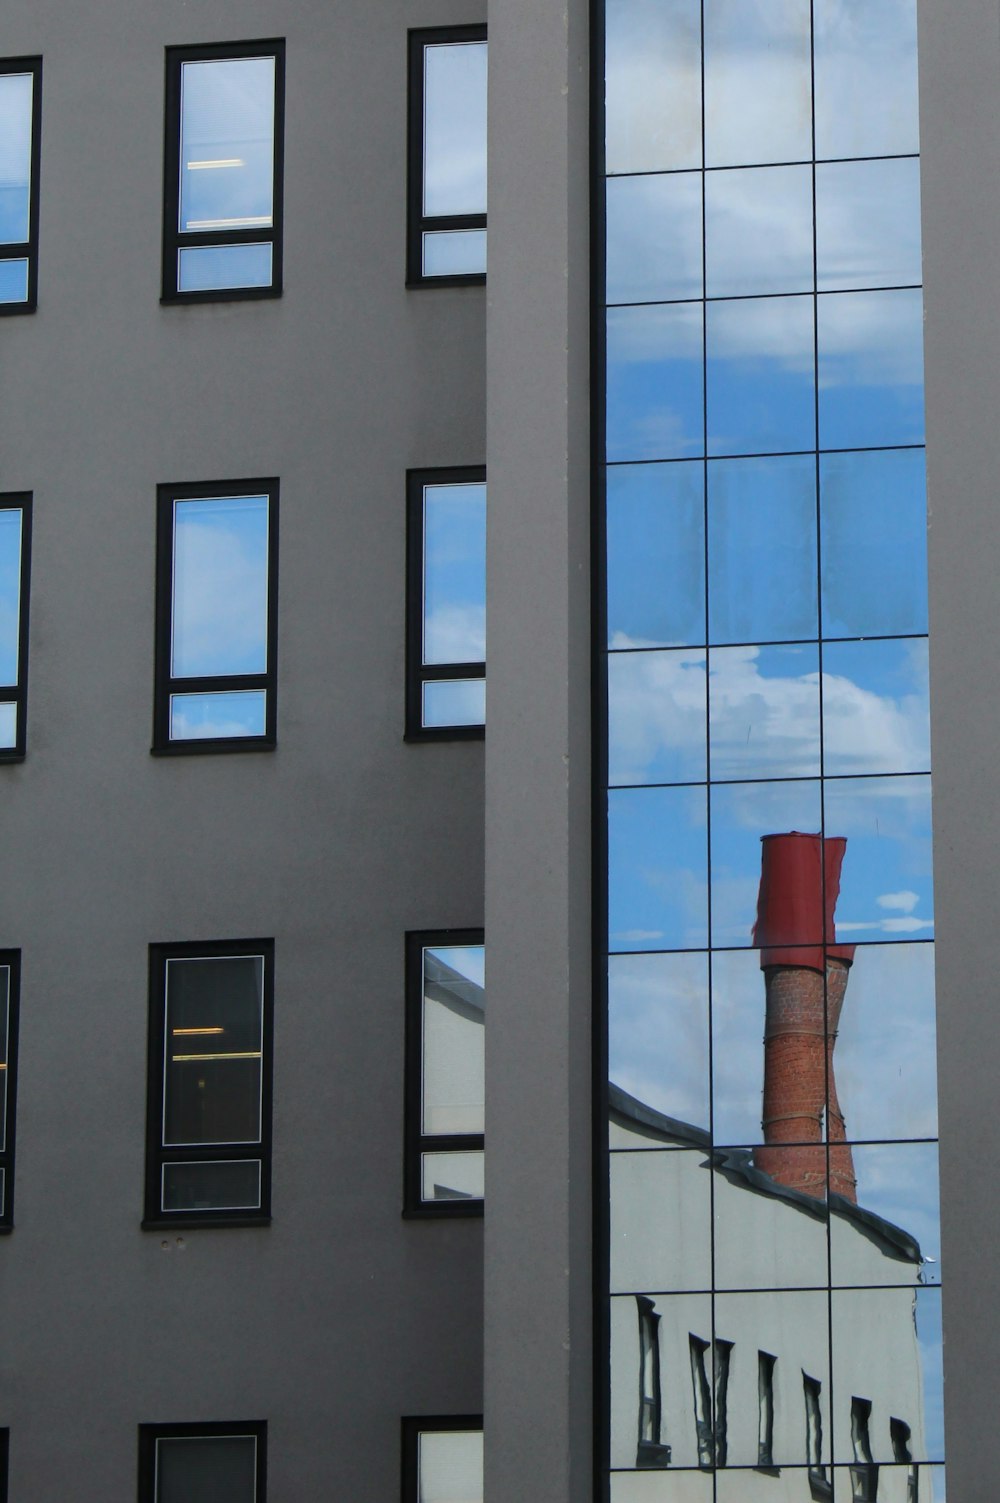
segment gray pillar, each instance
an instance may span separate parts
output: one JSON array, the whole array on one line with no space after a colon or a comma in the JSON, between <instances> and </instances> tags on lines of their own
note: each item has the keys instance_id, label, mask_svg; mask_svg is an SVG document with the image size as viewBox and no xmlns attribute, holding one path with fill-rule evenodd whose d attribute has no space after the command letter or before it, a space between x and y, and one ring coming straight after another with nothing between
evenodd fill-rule
<instances>
[{"instance_id":1,"label":"gray pillar","mask_svg":"<svg viewBox=\"0 0 1000 1503\"><path fill-rule=\"evenodd\" d=\"M932 730L934 752L935 875L938 922L938 1007L945 1333L946 1441L952 1496L973 1501L993 1493L988 1478L1000 1471L1000 1433L995 1422L995 1396L1000 1386L1000 1352L988 1310L1000 1273L1000 1201L992 1168L1000 1158L1000 1118L996 1106L1000 1061L1000 1015L996 980L997 868L1000 851L1000 659L995 644L1000 554L1000 28L996 0L965 0L956 6L921 0L921 106L930 536Z\"/></svg>"},{"instance_id":2,"label":"gray pillar","mask_svg":"<svg viewBox=\"0 0 1000 1503\"><path fill-rule=\"evenodd\" d=\"M486 748L486 922L488 975L485 1393L486 1497L490 1503L580 1503L590 1495L592 1438L590 1020L591 1002L589 548L589 18L586 0L551 6L535 0L494 0L490 8L490 230L487 335L489 529L488 552L488 728Z\"/></svg>"}]
</instances>

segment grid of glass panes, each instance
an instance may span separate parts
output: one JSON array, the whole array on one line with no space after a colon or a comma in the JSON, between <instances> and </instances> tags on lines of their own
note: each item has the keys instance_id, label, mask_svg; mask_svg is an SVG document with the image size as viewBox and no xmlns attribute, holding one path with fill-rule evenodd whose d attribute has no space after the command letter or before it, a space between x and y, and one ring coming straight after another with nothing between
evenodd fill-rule
<instances>
[{"instance_id":1,"label":"grid of glass panes","mask_svg":"<svg viewBox=\"0 0 1000 1503\"><path fill-rule=\"evenodd\" d=\"M935 1081L915 0L606 0L606 406L611 1369L611 1503L786 1497L868 1498L905 1501L943 1498ZM761 887L770 842L812 851L816 888L785 878L778 922ZM652 1363L660 1395L657 1435L649 1434ZM659 1344L648 1352L651 1301Z\"/></svg>"}]
</instances>

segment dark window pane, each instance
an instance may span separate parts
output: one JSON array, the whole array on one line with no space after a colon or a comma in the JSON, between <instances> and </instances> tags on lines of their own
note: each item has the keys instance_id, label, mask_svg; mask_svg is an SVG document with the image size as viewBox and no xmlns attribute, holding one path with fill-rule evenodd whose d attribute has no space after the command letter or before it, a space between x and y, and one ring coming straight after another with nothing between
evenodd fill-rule
<instances>
[{"instance_id":1,"label":"dark window pane","mask_svg":"<svg viewBox=\"0 0 1000 1503\"><path fill-rule=\"evenodd\" d=\"M232 1160L234 1161L165 1163L163 1167L162 1207L164 1211L259 1209L261 1202L261 1163L256 1160Z\"/></svg>"},{"instance_id":2,"label":"dark window pane","mask_svg":"<svg viewBox=\"0 0 1000 1503\"><path fill-rule=\"evenodd\" d=\"M156 1444L156 1503L256 1503L256 1441L254 1437L205 1436L199 1437L159 1438Z\"/></svg>"},{"instance_id":3,"label":"dark window pane","mask_svg":"<svg viewBox=\"0 0 1000 1503\"><path fill-rule=\"evenodd\" d=\"M169 959L167 965L166 1051L164 1117L164 1144L179 1144L256 1142L260 1140L263 982L263 958L257 955L219 958Z\"/></svg>"}]
</instances>

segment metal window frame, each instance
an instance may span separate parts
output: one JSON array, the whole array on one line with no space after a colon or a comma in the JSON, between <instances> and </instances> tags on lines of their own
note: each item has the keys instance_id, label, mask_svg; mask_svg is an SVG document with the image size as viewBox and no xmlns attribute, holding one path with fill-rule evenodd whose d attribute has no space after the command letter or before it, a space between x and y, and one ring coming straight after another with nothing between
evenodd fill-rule
<instances>
[{"instance_id":1,"label":"metal window frame","mask_svg":"<svg viewBox=\"0 0 1000 1503\"><path fill-rule=\"evenodd\" d=\"M32 494L28 492L0 493L0 511L19 510L22 516L21 531L17 680L14 686L0 687L0 703L15 703L17 715L17 733L14 747L0 749L0 762L15 762L24 760L26 752L26 724L31 543L32 531Z\"/></svg>"},{"instance_id":2,"label":"metal window frame","mask_svg":"<svg viewBox=\"0 0 1000 1503\"><path fill-rule=\"evenodd\" d=\"M422 1199L422 1155L427 1152L484 1151L485 1134L447 1134L425 1135L423 1131L423 951L427 948L484 945L483 929L408 930L405 937L405 1072L404 1095L404 1217L416 1219L440 1219L460 1217L483 1217L484 1200L427 1201Z\"/></svg>"},{"instance_id":3,"label":"metal window frame","mask_svg":"<svg viewBox=\"0 0 1000 1503\"><path fill-rule=\"evenodd\" d=\"M2 1427L0 1431L0 1503L8 1503L9 1446L9 1439L10 1433L8 1427Z\"/></svg>"},{"instance_id":4,"label":"metal window frame","mask_svg":"<svg viewBox=\"0 0 1000 1503\"><path fill-rule=\"evenodd\" d=\"M422 235L425 231L483 229L487 227L487 214L436 216L425 216L423 210L424 99L424 53L427 46L488 41L486 24L412 29L408 32L408 180L407 203L407 263L406 284L407 288L448 287L485 285L486 273L456 273L440 276L426 275L423 271Z\"/></svg>"},{"instance_id":5,"label":"metal window frame","mask_svg":"<svg viewBox=\"0 0 1000 1503\"><path fill-rule=\"evenodd\" d=\"M636 1294L639 1342L639 1408L636 1467L642 1469L660 1469L670 1464L672 1454L670 1445L662 1442L662 1396L660 1330L661 1315L656 1311L654 1301L648 1296ZM652 1381L650 1393L646 1388L646 1359L649 1354ZM646 1436L647 1420L651 1436Z\"/></svg>"},{"instance_id":6,"label":"metal window frame","mask_svg":"<svg viewBox=\"0 0 1000 1503\"><path fill-rule=\"evenodd\" d=\"M401 1503L420 1503L419 1446L421 1434L435 1432L466 1432L483 1430L483 1415L456 1415L404 1416L401 1420Z\"/></svg>"},{"instance_id":7,"label":"metal window frame","mask_svg":"<svg viewBox=\"0 0 1000 1503\"><path fill-rule=\"evenodd\" d=\"M147 1106L144 1229L208 1226L257 1226L270 1224L273 1080L274 938L253 938L223 941L159 943L149 945L149 1012L147 1065ZM261 1137L254 1143L164 1146L163 1139L164 1072L163 1063L166 1043L167 961L179 959L241 958L263 956L261 1095ZM257 1208L164 1211L162 1204L162 1168L167 1163L213 1162L235 1160L261 1163L261 1205Z\"/></svg>"},{"instance_id":8,"label":"metal window frame","mask_svg":"<svg viewBox=\"0 0 1000 1503\"><path fill-rule=\"evenodd\" d=\"M4 1190L2 1210L0 1214L0 1235L9 1233L14 1229L15 1149L18 1042L21 968L21 954L19 950L0 950L0 967L9 970L9 1012L8 1016L6 1113L4 1124L3 1150L0 1154L0 1167L4 1172ZM0 1453L0 1476L4 1475L5 1457ZM4 1502L5 1492L0 1484L0 1503Z\"/></svg>"},{"instance_id":9,"label":"metal window frame","mask_svg":"<svg viewBox=\"0 0 1000 1503\"><path fill-rule=\"evenodd\" d=\"M486 466L411 469L406 472L406 683L404 740L411 741L480 740L485 736L485 725L423 726L423 688L426 683L486 677L485 661L426 665L423 661L424 521L424 492L426 487L437 485L487 484Z\"/></svg>"},{"instance_id":10,"label":"metal window frame","mask_svg":"<svg viewBox=\"0 0 1000 1503\"><path fill-rule=\"evenodd\" d=\"M144 1423L138 1425L138 1503L158 1503L157 1444L160 1439L254 1438L255 1443L256 1473L253 1499L231 1501L234 1503L266 1503L267 1459L267 1420L254 1420L242 1422ZM4 1502L0 1492L0 1503Z\"/></svg>"},{"instance_id":11,"label":"metal window frame","mask_svg":"<svg viewBox=\"0 0 1000 1503\"><path fill-rule=\"evenodd\" d=\"M284 174L285 39L271 38L225 43L166 47L165 112L161 303L197 303L281 297L283 287L283 196ZM193 62L226 61L271 56L275 59L273 191L273 221L271 227L227 230L181 231L178 226L181 124L181 84L183 64ZM272 279L265 287L209 289L185 292L178 289L178 251L184 248L202 246L225 246L250 243L272 245Z\"/></svg>"},{"instance_id":12,"label":"metal window frame","mask_svg":"<svg viewBox=\"0 0 1000 1503\"><path fill-rule=\"evenodd\" d=\"M157 487L157 519L154 699L152 754L157 755L186 755L202 753L272 750L276 744L277 704L279 481L275 477L163 485ZM263 674L235 674L182 678L171 677L174 516L174 503L189 500L236 499L263 494L268 496L267 629L267 668ZM170 700L172 694L264 690L266 694L265 732L261 736L170 739Z\"/></svg>"},{"instance_id":13,"label":"metal window frame","mask_svg":"<svg viewBox=\"0 0 1000 1503\"><path fill-rule=\"evenodd\" d=\"M32 313L37 310L38 258L40 198L42 58L39 54L21 57L0 58L0 76L29 73L33 76L32 97L29 203L29 232L27 241L0 245L0 260L28 260L28 277L27 298L21 303L0 303L0 317Z\"/></svg>"}]
</instances>

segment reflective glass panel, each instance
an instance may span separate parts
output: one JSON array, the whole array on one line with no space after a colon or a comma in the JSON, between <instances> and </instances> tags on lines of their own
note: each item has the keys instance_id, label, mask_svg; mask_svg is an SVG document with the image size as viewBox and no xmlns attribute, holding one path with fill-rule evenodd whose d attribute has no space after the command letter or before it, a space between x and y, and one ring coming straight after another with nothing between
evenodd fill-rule
<instances>
[{"instance_id":1,"label":"reflective glass panel","mask_svg":"<svg viewBox=\"0 0 1000 1503\"><path fill-rule=\"evenodd\" d=\"M935 1143L892 1143L867 1146L856 1144L850 1149L857 1181L857 1204L869 1218L857 1218L851 1209L838 1203L838 1213L831 1217L831 1270L833 1286L908 1284L934 1285L941 1282L940 1216L938 1182L938 1149ZM870 1217L878 1217L883 1225L873 1222Z\"/></svg>"},{"instance_id":2,"label":"reflective glass panel","mask_svg":"<svg viewBox=\"0 0 1000 1503\"><path fill-rule=\"evenodd\" d=\"M920 285L921 279L919 164L916 158L838 162L819 165L816 170L816 204L817 276L819 291Z\"/></svg>"},{"instance_id":3,"label":"reflective glass panel","mask_svg":"<svg viewBox=\"0 0 1000 1503\"><path fill-rule=\"evenodd\" d=\"M734 1148L721 1151L714 1187L715 1287L727 1290L741 1289L814 1288L826 1289L828 1282L826 1179L826 1145L821 1143L811 1146L764 1148ZM809 1185L808 1193L802 1193L802 1184Z\"/></svg>"},{"instance_id":4,"label":"reflective glass panel","mask_svg":"<svg viewBox=\"0 0 1000 1503\"><path fill-rule=\"evenodd\" d=\"M698 168L701 163L701 0L608 0L606 11L606 107L607 127L606 157L608 173L646 172L682 168Z\"/></svg>"},{"instance_id":5,"label":"reflective glass panel","mask_svg":"<svg viewBox=\"0 0 1000 1503\"><path fill-rule=\"evenodd\" d=\"M423 211L426 216L478 214L487 212L486 138L487 102L487 44L484 40L458 43L435 43L424 47Z\"/></svg>"},{"instance_id":6,"label":"reflective glass panel","mask_svg":"<svg viewBox=\"0 0 1000 1503\"><path fill-rule=\"evenodd\" d=\"M818 635L815 460L810 456L710 462L708 471L710 641L720 643L747 643L812 639Z\"/></svg>"},{"instance_id":7,"label":"reflective glass panel","mask_svg":"<svg viewBox=\"0 0 1000 1503\"><path fill-rule=\"evenodd\" d=\"M706 292L709 297L811 292L813 287L813 187L811 166L801 165L710 172L705 177Z\"/></svg>"},{"instance_id":8,"label":"reflective glass panel","mask_svg":"<svg viewBox=\"0 0 1000 1503\"><path fill-rule=\"evenodd\" d=\"M762 1130L762 1093L764 1058L762 1044L765 1022L765 981L758 950L716 950L712 956L713 1106L713 1133L715 1144L731 1145L759 1143ZM756 892L751 901L756 905Z\"/></svg>"},{"instance_id":9,"label":"reflective glass panel","mask_svg":"<svg viewBox=\"0 0 1000 1503\"><path fill-rule=\"evenodd\" d=\"M611 951L656 950L674 948L703 948L707 940L707 853L706 798L704 788L620 789L609 794L609 930Z\"/></svg>"},{"instance_id":10,"label":"reflective glass panel","mask_svg":"<svg viewBox=\"0 0 1000 1503\"><path fill-rule=\"evenodd\" d=\"M930 767L927 640L915 639L827 643L823 650L823 676L824 770L828 774L923 772Z\"/></svg>"},{"instance_id":11,"label":"reflective glass panel","mask_svg":"<svg viewBox=\"0 0 1000 1503\"><path fill-rule=\"evenodd\" d=\"M214 958L171 959L167 961L164 1084L164 1145L259 1141L261 1130L262 1025L263 1019L263 957L249 955Z\"/></svg>"},{"instance_id":12,"label":"reflective glass panel","mask_svg":"<svg viewBox=\"0 0 1000 1503\"><path fill-rule=\"evenodd\" d=\"M181 71L181 132L179 230L184 231L208 231L271 227L273 220L275 77L276 62L274 56L184 62Z\"/></svg>"},{"instance_id":13,"label":"reflective glass panel","mask_svg":"<svg viewBox=\"0 0 1000 1503\"><path fill-rule=\"evenodd\" d=\"M934 946L928 943L858 945L848 978L835 1053L837 1091L849 1138L856 1140L886 1140L933 1138L937 1135L936 1031L934 981ZM905 919L912 894L894 894L898 907L884 911Z\"/></svg>"},{"instance_id":14,"label":"reflective glass panel","mask_svg":"<svg viewBox=\"0 0 1000 1503\"><path fill-rule=\"evenodd\" d=\"M671 1467L668 1473L653 1471L612 1471L610 1478L610 1503L714 1503L713 1478L711 1474L698 1471L684 1471Z\"/></svg>"},{"instance_id":15,"label":"reflective glass panel","mask_svg":"<svg viewBox=\"0 0 1000 1503\"><path fill-rule=\"evenodd\" d=\"M30 73L0 75L0 243L19 244L28 240L30 216L31 142L33 77Z\"/></svg>"},{"instance_id":16,"label":"reflective glass panel","mask_svg":"<svg viewBox=\"0 0 1000 1503\"><path fill-rule=\"evenodd\" d=\"M252 1436L200 1436L159 1438L156 1443L156 1503L218 1503L224 1498L227 1503L256 1503L256 1439Z\"/></svg>"},{"instance_id":17,"label":"reflective glass panel","mask_svg":"<svg viewBox=\"0 0 1000 1503\"><path fill-rule=\"evenodd\" d=\"M201 1210L259 1209L261 1202L261 1165L259 1160L230 1160L214 1162L180 1162L164 1163L162 1171L162 1207L164 1211Z\"/></svg>"},{"instance_id":18,"label":"reflective glass panel","mask_svg":"<svg viewBox=\"0 0 1000 1503\"><path fill-rule=\"evenodd\" d=\"M28 295L28 275L29 263L27 259L2 259L0 263L0 303L25 302Z\"/></svg>"},{"instance_id":19,"label":"reflective glass panel","mask_svg":"<svg viewBox=\"0 0 1000 1503\"><path fill-rule=\"evenodd\" d=\"M171 676L176 678L207 675L264 673L267 668L268 540L268 496L242 496L178 501L174 502L174 542L172 584Z\"/></svg>"},{"instance_id":20,"label":"reflective glass panel","mask_svg":"<svg viewBox=\"0 0 1000 1503\"><path fill-rule=\"evenodd\" d=\"M16 746L17 736L17 704L9 702L0 702L0 748L8 749Z\"/></svg>"},{"instance_id":21,"label":"reflective glass panel","mask_svg":"<svg viewBox=\"0 0 1000 1503\"><path fill-rule=\"evenodd\" d=\"M425 727L479 725L485 724L485 678L469 679L450 679L425 682L422 687L422 722Z\"/></svg>"},{"instance_id":22,"label":"reflective glass panel","mask_svg":"<svg viewBox=\"0 0 1000 1503\"><path fill-rule=\"evenodd\" d=\"M878 1503L909 1503L915 1498L921 1503L946 1503L945 1482L945 1467L914 1462L910 1464L894 1465L876 1462ZM834 1466L832 1503L857 1503L860 1472L852 1465Z\"/></svg>"},{"instance_id":23,"label":"reflective glass panel","mask_svg":"<svg viewBox=\"0 0 1000 1503\"><path fill-rule=\"evenodd\" d=\"M917 776L871 778L827 779L824 790L826 833L847 838L836 922L838 943L872 939L902 940L933 937L933 898L931 865L930 778Z\"/></svg>"},{"instance_id":24,"label":"reflective glass panel","mask_svg":"<svg viewBox=\"0 0 1000 1503\"><path fill-rule=\"evenodd\" d=\"M920 290L828 294L818 297L819 436L821 448L881 447L923 443L924 433L923 394L923 305Z\"/></svg>"},{"instance_id":25,"label":"reflective glass panel","mask_svg":"<svg viewBox=\"0 0 1000 1503\"><path fill-rule=\"evenodd\" d=\"M419 1439L419 1466L418 1503L483 1503L483 1431L423 1431Z\"/></svg>"},{"instance_id":26,"label":"reflective glass panel","mask_svg":"<svg viewBox=\"0 0 1000 1503\"><path fill-rule=\"evenodd\" d=\"M480 662L485 659L486 567L486 483L425 485L424 489L423 662L427 664Z\"/></svg>"},{"instance_id":27,"label":"reflective glass panel","mask_svg":"<svg viewBox=\"0 0 1000 1503\"><path fill-rule=\"evenodd\" d=\"M269 287L272 282L272 246L269 242L256 244L195 246L182 248L178 251L178 291L188 292L251 287Z\"/></svg>"},{"instance_id":28,"label":"reflective glass panel","mask_svg":"<svg viewBox=\"0 0 1000 1503\"><path fill-rule=\"evenodd\" d=\"M758 1378L756 1354L760 1350L775 1355L772 1456L774 1466L806 1466L812 1449L817 1462L828 1467L831 1455L828 1294L824 1292L765 1292L720 1294L715 1299L715 1339L732 1343L737 1360L732 1364L728 1397L727 1466L756 1466L758 1454ZM806 1387L804 1379L809 1379L815 1427L807 1424ZM808 1486L802 1496L809 1496Z\"/></svg>"},{"instance_id":29,"label":"reflective glass panel","mask_svg":"<svg viewBox=\"0 0 1000 1503\"><path fill-rule=\"evenodd\" d=\"M232 737L255 737L266 735L266 690L170 695L169 732L170 740L222 739Z\"/></svg>"},{"instance_id":30,"label":"reflective glass panel","mask_svg":"<svg viewBox=\"0 0 1000 1503\"><path fill-rule=\"evenodd\" d=\"M918 151L917 70L917 0L814 0L816 147L818 158L843 158L899 155Z\"/></svg>"},{"instance_id":31,"label":"reflective glass panel","mask_svg":"<svg viewBox=\"0 0 1000 1503\"><path fill-rule=\"evenodd\" d=\"M925 457L922 449L891 452L846 453L821 457L820 476L823 634L828 637L921 634L927 631L926 500Z\"/></svg>"},{"instance_id":32,"label":"reflective glass panel","mask_svg":"<svg viewBox=\"0 0 1000 1503\"><path fill-rule=\"evenodd\" d=\"M606 295L608 304L679 300L703 296L702 237L702 175L695 172L609 178L607 185Z\"/></svg>"},{"instance_id":33,"label":"reflective glass panel","mask_svg":"<svg viewBox=\"0 0 1000 1503\"><path fill-rule=\"evenodd\" d=\"M709 1125L709 1061L708 960L704 953L613 955L609 962L609 1077L612 1084L655 1114L664 1115L707 1130ZM659 1140L653 1134L642 1138L640 1127L624 1120L611 1129L611 1146L627 1148L656 1147Z\"/></svg>"},{"instance_id":34,"label":"reflective glass panel","mask_svg":"<svg viewBox=\"0 0 1000 1503\"><path fill-rule=\"evenodd\" d=\"M704 537L704 468L698 462L614 466L607 473L608 539L607 543L608 645L613 648L702 644L705 640Z\"/></svg>"},{"instance_id":35,"label":"reflective glass panel","mask_svg":"<svg viewBox=\"0 0 1000 1503\"><path fill-rule=\"evenodd\" d=\"M820 773L820 716L818 647L814 644L783 646L712 648L709 665L710 753L712 776L715 781L775 777L815 777Z\"/></svg>"},{"instance_id":36,"label":"reflective glass panel","mask_svg":"<svg viewBox=\"0 0 1000 1503\"><path fill-rule=\"evenodd\" d=\"M695 1291L707 1287L711 1255L711 1174L705 1170L705 1151L673 1147L657 1151L617 1152L612 1154L610 1176L611 1209L610 1250L612 1292L641 1292L651 1290Z\"/></svg>"},{"instance_id":37,"label":"reflective glass panel","mask_svg":"<svg viewBox=\"0 0 1000 1503\"><path fill-rule=\"evenodd\" d=\"M422 273L427 276L439 276L485 274L487 267L487 232L483 229L445 230L423 232L421 237L422 253Z\"/></svg>"},{"instance_id":38,"label":"reflective glass panel","mask_svg":"<svg viewBox=\"0 0 1000 1503\"><path fill-rule=\"evenodd\" d=\"M703 357L703 306L690 303L664 306L609 309L607 323L607 456L610 461L681 458L701 454L704 450Z\"/></svg>"},{"instance_id":39,"label":"reflective glass panel","mask_svg":"<svg viewBox=\"0 0 1000 1503\"><path fill-rule=\"evenodd\" d=\"M815 445L814 346L813 300L809 296L713 302L707 305L707 364L708 446L710 455L779 453L811 449Z\"/></svg>"},{"instance_id":40,"label":"reflective glass panel","mask_svg":"<svg viewBox=\"0 0 1000 1503\"><path fill-rule=\"evenodd\" d=\"M484 1153L480 1151L427 1152L421 1155L422 1175L422 1199L427 1202L473 1199L484 1199Z\"/></svg>"},{"instance_id":41,"label":"reflective glass panel","mask_svg":"<svg viewBox=\"0 0 1000 1503\"><path fill-rule=\"evenodd\" d=\"M699 1453L692 1386L691 1337L708 1345L707 1368L711 1371L711 1301L708 1295L673 1294L656 1290L643 1290L653 1305L652 1315L658 1316L656 1342L661 1374L661 1438L672 1447L668 1492L634 1495L639 1498L674 1503L673 1487L682 1468L698 1466ZM611 1297L611 1466L635 1468L642 1392L640 1336L635 1293ZM702 1496L686 1492L679 1495L686 1499Z\"/></svg>"},{"instance_id":42,"label":"reflective glass panel","mask_svg":"<svg viewBox=\"0 0 1000 1503\"><path fill-rule=\"evenodd\" d=\"M422 1132L426 1134L479 1133L484 1132L484 946L459 946L423 950L423 1011Z\"/></svg>"},{"instance_id":43,"label":"reflective glass panel","mask_svg":"<svg viewBox=\"0 0 1000 1503\"><path fill-rule=\"evenodd\" d=\"M712 939L715 946L748 946L752 944L762 869L762 836L795 831L810 833L821 829L819 781L723 784L712 788ZM819 943L822 939L821 901L817 893L815 907L803 901L783 942Z\"/></svg>"},{"instance_id":44,"label":"reflective glass panel","mask_svg":"<svg viewBox=\"0 0 1000 1503\"><path fill-rule=\"evenodd\" d=\"M9 1010L10 972L8 967L0 967L0 1153L6 1149L7 1089L7 1072L9 1049ZM0 1205L0 1214L2 1214L2 1205Z\"/></svg>"},{"instance_id":45,"label":"reflective glass panel","mask_svg":"<svg viewBox=\"0 0 1000 1503\"><path fill-rule=\"evenodd\" d=\"M19 507L0 509L0 685L10 687L17 685L19 650L22 524L23 513Z\"/></svg>"},{"instance_id":46,"label":"reflective glass panel","mask_svg":"<svg viewBox=\"0 0 1000 1503\"><path fill-rule=\"evenodd\" d=\"M913 1461L939 1460L943 1456L940 1290L904 1286L899 1288L835 1290L832 1295L832 1337L834 1386L836 1394L869 1398L875 1401L868 1437L874 1462L890 1463L895 1460L889 1417L894 1417L910 1427L909 1447ZM836 1404L836 1441L837 1455L852 1456L851 1404Z\"/></svg>"},{"instance_id":47,"label":"reflective glass panel","mask_svg":"<svg viewBox=\"0 0 1000 1503\"><path fill-rule=\"evenodd\" d=\"M610 785L704 781L706 774L706 656L703 649L612 653L608 657L609 777Z\"/></svg>"},{"instance_id":48,"label":"reflective glass panel","mask_svg":"<svg viewBox=\"0 0 1000 1503\"><path fill-rule=\"evenodd\" d=\"M810 30L810 0L714 0L705 6L705 143L706 167L794 162L810 159L812 147Z\"/></svg>"}]
</instances>

